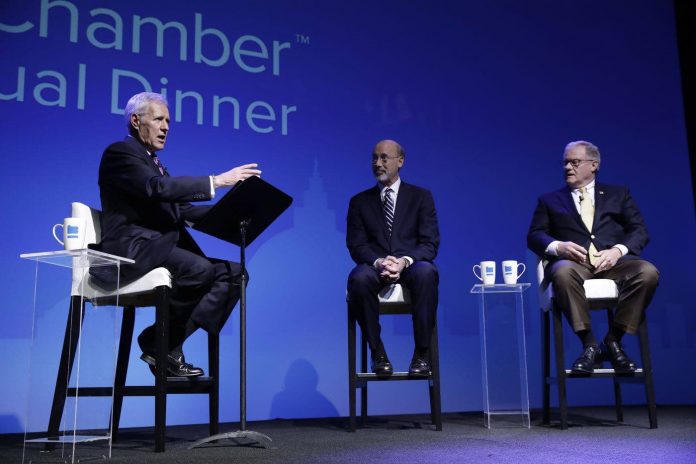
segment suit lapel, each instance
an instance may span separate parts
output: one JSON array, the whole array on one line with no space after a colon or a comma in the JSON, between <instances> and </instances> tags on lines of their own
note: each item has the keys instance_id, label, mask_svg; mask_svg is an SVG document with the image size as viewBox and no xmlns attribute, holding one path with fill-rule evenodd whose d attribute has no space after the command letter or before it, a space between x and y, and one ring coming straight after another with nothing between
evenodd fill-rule
<instances>
[{"instance_id":1,"label":"suit lapel","mask_svg":"<svg viewBox=\"0 0 696 464\"><path fill-rule=\"evenodd\" d=\"M125 140L134 147L135 151L142 157L147 161L153 171L157 175L161 175L159 169L154 162L147 150L138 140L131 136L127 136ZM180 214L179 208L177 203L161 203L163 209L167 209L168 204L169 210L177 221L179 220ZM164 175L168 177L169 175L166 170Z\"/></svg>"},{"instance_id":2,"label":"suit lapel","mask_svg":"<svg viewBox=\"0 0 696 464\"><path fill-rule=\"evenodd\" d=\"M594 202L595 209L594 213L593 224L593 230L597 229L598 221L601 216L601 212L602 212L605 205L605 193L604 186L600 184L595 183Z\"/></svg>"},{"instance_id":3,"label":"suit lapel","mask_svg":"<svg viewBox=\"0 0 696 464\"><path fill-rule=\"evenodd\" d=\"M587 228L578 211L572 195L571 190L568 186L561 191L561 198L562 202L571 215L581 227L587 230Z\"/></svg>"},{"instance_id":4,"label":"suit lapel","mask_svg":"<svg viewBox=\"0 0 696 464\"><path fill-rule=\"evenodd\" d=\"M392 226L392 230L398 230L402 223L407 210L409 209L412 198L411 191L408 185L402 181L400 186L395 208L394 221ZM391 236L394 236L393 232Z\"/></svg>"},{"instance_id":5,"label":"suit lapel","mask_svg":"<svg viewBox=\"0 0 696 464\"><path fill-rule=\"evenodd\" d=\"M379 186L375 186L370 192L369 205L369 213L372 217L372 221L374 224L378 224L380 231L380 236L386 237L386 221L384 216Z\"/></svg>"}]
</instances>

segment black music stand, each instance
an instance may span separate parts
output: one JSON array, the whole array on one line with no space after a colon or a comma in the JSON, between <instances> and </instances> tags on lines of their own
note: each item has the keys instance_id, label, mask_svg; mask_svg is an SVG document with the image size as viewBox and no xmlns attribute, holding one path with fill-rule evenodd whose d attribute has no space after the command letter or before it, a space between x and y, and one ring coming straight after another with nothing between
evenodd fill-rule
<instances>
[{"instance_id":1,"label":"black music stand","mask_svg":"<svg viewBox=\"0 0 696 464\"><path fill-rule=\"evenodd\" d=\"M241 282L240 301L240 430L234 432L220 433L197 441L188 447L191 449L207 443L225 439L233 440L237 445L258 443L267 449L270 445L271 438L261 433L247 430L246 419L246 283L245 248L269 226L293 202L291 197L258 177L253 176L237 184L221 199L210 210L193 228L240 247ZM246 443L237 442L237 439L244 439Z\"/></svg>"}]
</instances>

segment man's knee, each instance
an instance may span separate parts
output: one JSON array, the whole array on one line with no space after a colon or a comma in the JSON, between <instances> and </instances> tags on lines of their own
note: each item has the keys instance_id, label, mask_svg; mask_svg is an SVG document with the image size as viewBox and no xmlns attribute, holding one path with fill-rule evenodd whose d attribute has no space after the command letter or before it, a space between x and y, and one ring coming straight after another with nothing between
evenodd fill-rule
<instances>
[{"instance_id":1,"label":"man's knee","mask_svg":"<svg viewBox=\"0 0 696 464\"><path fill-rule=\"evenodd\" d=\"M209 286L214 282L216 277L215 266L211 262L204 258L192 262L187 271L188 275L187 280L194 282L201 286Z\"/></svg>"},{"instance_id":2,"label":"man's knee","mask_svg":"<svg viewBox=\"0 0 696 464\"><path fill-rule=\"evenodd\" d=\"M215 260L213 261L215 268L215 280L228 283L232 286L240 286L242 273L240 264L232 261ZM248 272L245 272L245 281L248 285L249 280L249 276Z\"/></svg>"},{"instance_id":3,"label":"man's knee","mask_svg":"<svg viewBox=\"0 0 696 464\"><path fill-rule=\"evenodd\" d=\"M373 267L366 264L358 264L350 273L348 279L348 289L354 291L364 289L374 289L380 287L380 282L379 277L376 271Z\"/></svg>"},{"instance_id":4,"label":"man's knee","mask_svg":"<svg viewBox=\"0 0 696 464\"><path fill-rule=\"evenodd\" d=\"M415 261L408 269L413 275L413 279L420 282L429 282L437 284L439 280L439 275L437 267L432 263L425 261Z\"/></svg>"},{"instance_id":5,"label":"man's knee","mask_svg":"<svg viewBox=\"0 0 696 464\"><path fill-rule=\"evenodd\" d=\"M574 284L582 283L583 279L578 272L574 263L566 260L562 260L553 264L549 277L555 288L563 287Z\"/></svg>"},{"instance_id":6,"label":"man's knee","mask_svg":"<svg viewBox=\"0 0 696 464\"><path fill-rule=\"evenodd\" d=\"M650 286L657 286L659 279L659 272L657 268L651 263L647 261L641 260L638 269L638 274L645 285Z\"/></svg>"}]
</instances>

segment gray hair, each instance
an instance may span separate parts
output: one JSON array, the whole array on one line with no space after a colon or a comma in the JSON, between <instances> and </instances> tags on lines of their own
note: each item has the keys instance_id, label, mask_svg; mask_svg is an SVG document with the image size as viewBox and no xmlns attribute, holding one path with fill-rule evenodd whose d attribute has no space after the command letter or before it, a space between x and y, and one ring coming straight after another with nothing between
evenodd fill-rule
<instances>
[{"instance_id":1,"label":"gray hair","mask_svg":"<svg viewBox=\"0 0 696 464\"><path fill-rule=\"evenodd\" d=\"M125 121L128 128L131 128L130 122L132 114L136 114L141 115L148 105L153 102L162 104L168 107L168 103L165 97L160 94L151 92L142 92L132 96L128 101L124 111Z\"/></svg>"},{"instance_id":2,"label":"gray hair","mask_svg":"<svg viewBox=\"0 0 696 464\"><path fill-rule=\"evenodd\" d=\"M564 150L564 154L570 150L576 147L581 146L585 148L585 153L589 158L598 162L598 165L601 164L601 155L599 150L597 146L587 141L580 140L578 141L573 141L567 144Z\"/></svg>"},{"instance_id":3,"label":"gray hair","mask_svg":"<svg viewBox=\"0 0 696 464\"><path fill-rule=\"evenodd\" d=\"M405 159L406 154L405 151L401 145L397 142L395 142L396 146L397 155L400 157Z\"/></svg>"}]
</instances>

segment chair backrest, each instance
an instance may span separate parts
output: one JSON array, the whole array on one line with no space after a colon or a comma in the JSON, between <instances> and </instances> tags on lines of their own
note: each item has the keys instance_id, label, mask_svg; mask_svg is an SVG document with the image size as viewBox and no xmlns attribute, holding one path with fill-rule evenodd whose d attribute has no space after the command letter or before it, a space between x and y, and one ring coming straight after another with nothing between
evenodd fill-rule
<instances>
[{"instance_id":1,"label":"chair backrest","mask_svg":"<svg viewBox=\"0 0 696 464\"><path fill-rule=\"evenodd\" d=\"M97 243L101 240L101 212L82 203L74 201L71 205L72 210L71 217L81 218L85 218L85 245ZM71 295L76 296L82 294L81 289L83 285L83 280L88 277L89 268L85 267L73 266L72 277Z\"/></svg>"},{"instance_id":2,"label":"chair backrest","mask_svg":"<svg viewBox=\"0 0 696 464\"><path fill-rule=\"evenodd\" d=\"M86 238L85 245L97 243L101 240L101 212L82 203L78 202L71 203L72 211L71 217L84 218L86 223Z\"/></svg>"},{"instance_id":3,"label":"chair backrest","mask_svg":"<svg viewBox=\"0 0 696 464\"><path fill-rule=\"evenodd\" d=\"M537 258L537 279L540 289L544 279L544 277L545 267L547 263L548 262L538 257Z\"/></svg>"}]
</instances>

